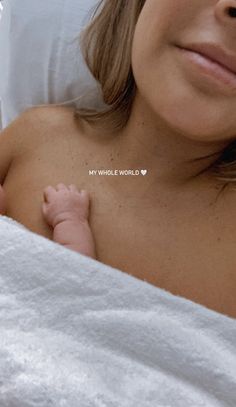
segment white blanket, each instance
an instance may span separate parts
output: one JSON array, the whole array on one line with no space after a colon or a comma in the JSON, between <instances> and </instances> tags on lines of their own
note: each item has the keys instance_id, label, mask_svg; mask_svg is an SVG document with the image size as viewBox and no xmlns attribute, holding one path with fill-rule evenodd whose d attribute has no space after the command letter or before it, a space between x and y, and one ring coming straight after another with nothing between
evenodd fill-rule
<instances>
[{"instance_id":1,"label":"white blanket","mask_svg":"<svg viewBox=\"0 0 236 407\"><path fill-rule=\"evenodd\" d=\"M150 285L124 273L64 248L13 223L9 223L7 217L0 217L0 407L182 407L203 407L236 406L236 320L232 319Z\"/></svg>"}]
</instances>

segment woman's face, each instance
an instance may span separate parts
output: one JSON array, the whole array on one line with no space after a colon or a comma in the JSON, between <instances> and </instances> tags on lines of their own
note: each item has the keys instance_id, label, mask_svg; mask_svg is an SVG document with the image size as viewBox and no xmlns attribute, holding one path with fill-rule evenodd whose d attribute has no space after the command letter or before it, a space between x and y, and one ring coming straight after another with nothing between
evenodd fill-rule
<instances>
[{"instance_id":1,"label":"woman's face","mask_svg":"<svg viewBox=\"0 0 236 407\"><path fill-rule=\"evenodd\" d=\"M135 31L132 52L132 64L133 72L140 98L151 111L162 118L173 128L179 131L186 136L195 140L208 141L228 140L236 137L236 75L225 70L214 74L217 65L212 65L208 59L201 58L199 53L184 51L177 47L192 49L197 45L208 44L215 57L215 51L211 46L216 45L235 58L234 69L236 73L236 17L231 17L228 13L228 9L235 7L236 12L236 0L147 0L138 19ZM209 49L207 54L209 59Z\"/></svg>"}]
</instances>

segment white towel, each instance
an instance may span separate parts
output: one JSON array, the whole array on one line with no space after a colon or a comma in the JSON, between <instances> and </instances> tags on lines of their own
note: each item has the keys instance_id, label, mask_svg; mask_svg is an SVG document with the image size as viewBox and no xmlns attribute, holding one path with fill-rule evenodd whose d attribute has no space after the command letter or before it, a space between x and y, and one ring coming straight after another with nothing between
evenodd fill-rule
<instances>
[{"instance_id":1,"label":"white towel","mask_svg":"<svg viewBox=\"0 0 236 407\"><path fill-rule=\"evenodd\" d=\"M5 217L0 217L0 407L179 407L236 407L236 320L220 314L188 300L173 295L101 263L64 248L59 245L29 231Z\"/></svg>"}]
</instances>

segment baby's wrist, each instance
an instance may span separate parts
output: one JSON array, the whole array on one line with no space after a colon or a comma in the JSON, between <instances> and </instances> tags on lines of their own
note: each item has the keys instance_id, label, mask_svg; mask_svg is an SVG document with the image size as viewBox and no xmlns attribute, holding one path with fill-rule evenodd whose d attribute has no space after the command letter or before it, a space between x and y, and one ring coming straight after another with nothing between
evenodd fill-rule
<instances>
[{"instance_id":1,"label":"baby's wrist","mask_svg":"<svg viewBox=\"0 0 236 407\"><path fill-rule=\"evenodd\" d=\"M53 227L55 227L60 224L70 223L73 224L78 224L76 223L83 224L88 224L88 219L87 219L84 217L79 217L78 214L70 212L63 212L65 213L58 214L55 218L53 223Z\"/></svg>"}]
</instances>

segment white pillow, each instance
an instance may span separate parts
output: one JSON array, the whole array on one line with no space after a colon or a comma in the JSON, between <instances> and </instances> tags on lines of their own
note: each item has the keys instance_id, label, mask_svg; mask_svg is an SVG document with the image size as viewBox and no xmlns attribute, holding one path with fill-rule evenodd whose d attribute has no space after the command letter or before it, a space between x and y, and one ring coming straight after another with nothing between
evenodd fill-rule
<instances>
[{"instance_id":1,"label":"white pillow","mask_svg":"<svg viewBox=\"0 0 236 407\"><path fill-rule=\"evenodd\" d=\"M88 70L82 57L79 46L79 42L76 38L87 23L98 0L49 0L45 1L33 0L4 0L4 5L0 27L0 93L2 117L2 127L5 127L23 111L28 108L36 105L52 103L59 103L77 98L76 105L81 106L98 107L103 105L100 88ZM74 104L68 102L69 106Z\"/></svg>"}]
</instances>

